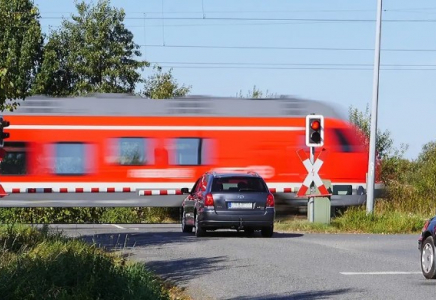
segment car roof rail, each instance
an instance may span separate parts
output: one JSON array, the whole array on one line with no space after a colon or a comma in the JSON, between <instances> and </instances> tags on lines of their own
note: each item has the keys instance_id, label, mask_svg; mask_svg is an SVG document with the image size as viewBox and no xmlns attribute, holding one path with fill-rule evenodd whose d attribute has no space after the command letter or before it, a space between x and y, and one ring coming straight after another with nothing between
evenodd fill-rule
<instances>
[{"instance_id":1,"label":"car roof rail","mask_svg":"<svg viewBox=\"0 0 436 300\"><path fill-rule=\"evenodd\" d=\"M206 171L206 174L212 174L214 176L218 175L217 174L217 172L216 171L212 169L213 170Z\"/></svg>"},{"instance_id":2,"label":"car roof rail","mask_svg":"<svg viewBox=\"0 0 436 300\"><path fill-rule=\"evenodd\" d=\"M247 171L247 175L248 174L259 177L261 176L256 172L254 171Z\"/></svg>"}]
</instances>

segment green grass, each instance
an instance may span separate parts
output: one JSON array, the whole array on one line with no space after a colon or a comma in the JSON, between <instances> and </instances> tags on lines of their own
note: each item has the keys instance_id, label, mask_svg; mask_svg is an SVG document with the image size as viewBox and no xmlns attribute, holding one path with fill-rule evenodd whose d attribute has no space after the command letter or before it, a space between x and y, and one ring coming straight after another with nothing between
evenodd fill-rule
<instances>
[{"instance_id":1,"label":"green grass","mask_svg":"<svg viewBox=\"0 0 436 300\"><path fill-rule=\"evenodd\" d=\"M275 230L279 231L292 232L340 233L363 233L386 234L402 234L411 233L416 234L420 232L427 216L420 214L407 213L399 211L380 211L381 205L377 205L374 210L373 214L366 214L366 207L354 207L347 209L343 215L332 219L330 224L314 223L305 220L283 221L278 221L275 226Z\"/></svg>"},{"instance_id":2,"label":"green grass","mask_svg":"<svg viewBox=\"0 0 436 300\"><path fill-rule=\"evenodd\" d=\"M75 224L88 223L132 223L136 224L143 223L161 223L178 221L180 212L178 207L64 207L41 207L37 208L2 208L0 211L0 224L26 223L39 224L50 224L71 223Z\"/></svg>"},{"instance_id":3,"label":"green grass","mask_svg":"<svg viewBox=\"0 0 436 300\"><path fill-rule=\"evenodd\" d=\"M171 299L169 290L170 288L150 272L146 270L142 264L128 262L119 255L107 253L93 245L88 244L76 239L68 239L59 234L49 233L47 228L40 230L27 226L0 226L0 289L0 295L4 300L59 299L75 299L79 300L104 299L149 300Z\"/></svg>"}]
</instances>

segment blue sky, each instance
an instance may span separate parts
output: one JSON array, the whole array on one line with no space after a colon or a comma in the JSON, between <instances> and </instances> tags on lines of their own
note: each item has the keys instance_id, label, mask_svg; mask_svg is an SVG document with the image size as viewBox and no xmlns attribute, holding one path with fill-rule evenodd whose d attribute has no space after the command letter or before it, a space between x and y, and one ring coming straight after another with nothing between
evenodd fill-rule
<instances>
[{"instance_id":1,"label":"blue sky","mask_svg":"<svg viewBox=\"0 0 436 300\"><path fill-rule=\"evenodd\" d=\"M173 74L179 83L192 86L191 94L222 96L235 96L241 89L244 95L255 86L264 91L326 101L347 112L350 105L364 111L367 105L371 105L372 95L376 10L377 0L177 0L112 0L112 5L126 11L125 25L132 31L136 43L140 45L144 60L158 63L166 69L173 66ZM436 109L435 89L436 83L436 3L432 0L411 1L401 0L384 0L379 104L378 115L378 128L390 131L396 147L403 143L410 145L405 157L411 159L416 158L425 143L436 140L432 125L436 123L434 116ZM70 0L34 0L39 9L44 32L60 25L62 15L67 19L75 10L74 2ZM151 71L145 71L144 76L150 75Z\"/></svg>"}]
</instances>

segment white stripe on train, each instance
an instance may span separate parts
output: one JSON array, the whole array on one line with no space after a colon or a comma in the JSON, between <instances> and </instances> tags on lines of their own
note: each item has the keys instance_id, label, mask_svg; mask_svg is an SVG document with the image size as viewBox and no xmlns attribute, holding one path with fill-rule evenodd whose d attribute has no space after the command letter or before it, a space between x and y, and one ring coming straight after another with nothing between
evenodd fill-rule
<instances>
[{"instance_id":1,"label":"white stripe on train","mask_svg":"<svg viewBox=\"0 0 436 300\"><path fill-rule=\"evenodd\" d=\"M305 127L289 126L126 126L107 125L103 126L97 125L11 125L7 128L20 130L21 129L44 130L133 130L140 131L138 130L147 131L177 131L194 130L217 131L298 131L305 130Z\"/></svg>"},{"instance_id":2,"label":"white stripe on train","mask_svg":"<svg viewBox=\"0 0 436 300\"><path fill-rule=\"evenodd\" d=\"M190 188L193 186L193 182L163 183L104 183L100 182L86 183L78 183L66 182L62 183L22 182L2 182L1 184L6 192L11 194L22 193L125 193L138 192L141 196L141 191L145 195L181 195L181 188L186 187ZM292 193L301 187L301 183L284 183L271 182L267 184L272 193ZM352 185L352 189L356 189L360 186L365 188L365 184L359 183L335 183L335 185ZM384 186L380 184L376 184L375 188L380 189Z\"/></svg>"}]
</instances>

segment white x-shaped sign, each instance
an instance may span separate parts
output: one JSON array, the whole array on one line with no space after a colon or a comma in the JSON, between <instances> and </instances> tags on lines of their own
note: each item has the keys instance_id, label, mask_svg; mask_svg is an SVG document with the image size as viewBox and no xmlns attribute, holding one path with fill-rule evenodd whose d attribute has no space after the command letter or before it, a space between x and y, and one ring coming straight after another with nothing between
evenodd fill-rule
<instances>
[{"instance_id":1,"label":"white x-shaped sign","mask_svg":"<svg viewBox=\"0 0 436 300\"><path fill-rule=\"evenodd\" d=\"M303 183L304 186L309 187L313 181L318 188L323 185L323 183L318 173L323 163L322 159L318 159L314 162L313 166L311 163L309 159L303 160L303 164L308 172L308 174L305 179Z\"/></svg>"},{"instance_id":2,"label":"white x-shaped sign","mask_svg":"<svg viewBox=\"0 0 436 300\"><path fill-rule=\"evenodd\" d=\"M314 182L319 191L321 195L330 195L324 184L318 173L320 169L324 162L320 159L322 152L320 154L313 164L311 163L310 159L306 156L304 151L300 149L297 153L306 169L308 173L302 185L297 194L300 197L304 196L310 187L311 183ZM303 161L302 157L307 157Z\"/></svg>"}]
</instances>

